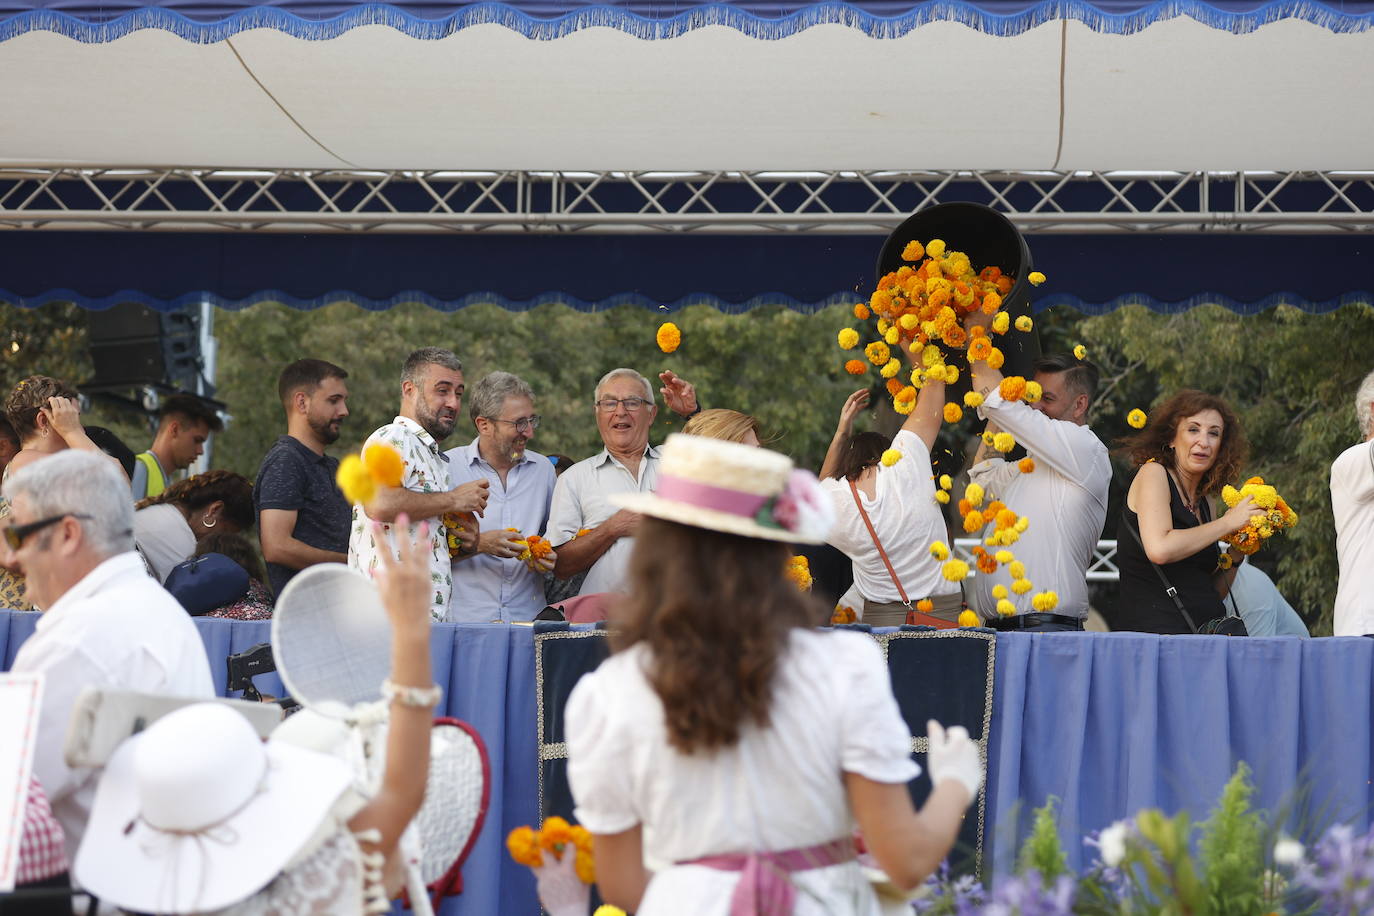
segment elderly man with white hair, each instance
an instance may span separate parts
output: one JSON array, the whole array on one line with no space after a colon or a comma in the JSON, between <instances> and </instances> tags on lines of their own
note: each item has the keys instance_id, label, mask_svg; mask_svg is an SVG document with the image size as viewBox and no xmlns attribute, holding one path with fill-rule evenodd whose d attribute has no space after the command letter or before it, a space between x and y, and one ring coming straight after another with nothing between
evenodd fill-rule
<instances>
[{"instance_id":1,"label":"elderly man with white hair","mask_svg":"<svg viewBox=\"0 0 1374 916\"><path fill-rule=\"evenodd\" d=\"M622 590L639 515L613 506L609 499L612 494L653 491L657 482L659 451L649 444L649 434L657 414L653 390L649 380L631 368L616 368L605 374L595 388L593 402L598 428L605 447L600 453L573 465L558 478L551 504L546 537L557 549L555 576L565 580L587 570L580 595ZM659 375L664 387L660 389L667 407L686 418L700 412L694 386L667 370Z\"/></svg>"},{"instance_id":2,"label":"elderly man with white hair","mask_svg":"<svg viewBox=\"0 0 1374 916\"><path fill-rule=\"evenodd\" d=\"M1355 398L1355 411L1362 441L1344 451L1331 465L1330 483L1339 569L1339 582L1334 611L1334 636L1374 634L1374 371L1363 379Z\"/></svg>"},{"instance_id":3,"label":"elderly man with white hair","mask_svg":"<svg viewBox=\"0 0 1374 916\"><path fill-rule=\"evenodd\" d=\"M68 861L79 847L94 796L97 775L91 770L71 770L63 759L63 744L73 703L85 687L114 688L185 697L212 698L214 691L204 647L193 622L177 601L148 575L133 542L133 508L126 479L109 459L85 452L65 451L25 467L5 481L3 491L13 509L3 536L10 561L23 571L30 599L43 613L32 636L20 647L11 670L45 675L34 770L65 833Z\"/></svg>"}]
</instances>

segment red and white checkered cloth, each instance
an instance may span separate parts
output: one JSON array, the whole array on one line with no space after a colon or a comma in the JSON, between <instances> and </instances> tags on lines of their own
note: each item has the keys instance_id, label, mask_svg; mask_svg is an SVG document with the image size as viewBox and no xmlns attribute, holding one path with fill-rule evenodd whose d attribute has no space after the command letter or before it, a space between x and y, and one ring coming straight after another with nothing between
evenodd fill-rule
<instances>
[{"instance_id":1,"label":"red and white checkered cloth","mask_svg":"<svg viewBox=\"0 0 1374 916\"><path fill-rule=\"evenodd\" d=\"M65 854L65 837L61 826L53 814L45 793L35 776L30 781L20 846L16 883L20 885L35 882L58 875L68 870Z\"/></svg>"}]
</instances>

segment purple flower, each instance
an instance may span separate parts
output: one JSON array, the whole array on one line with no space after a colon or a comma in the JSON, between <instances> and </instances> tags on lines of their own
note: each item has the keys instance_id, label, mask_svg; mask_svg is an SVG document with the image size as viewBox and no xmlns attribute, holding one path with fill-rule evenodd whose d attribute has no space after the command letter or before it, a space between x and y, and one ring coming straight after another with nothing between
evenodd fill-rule
<instances>
[{"instance_id":1,"label":"purple flower","mask_svg":"<svg viewBox=\"0 0 1374 916\"><path fill-rule=\"evenodd\" d=\"M1024 874L1010 877L995 885L990 901L980 906L957 910L960 916L1071 916L1075 892L1075 881L1067 875L1061 875L1047 888L1038 872L1031 870Z\"/></svg>"},{"instance_id":2,"label":"purple flower","mask_svg":"<svg viewBox=\"0 0 1374 916\"><path fill-rule=\"evenodd\" d=\"M1355 836L1353 828L1344 824L1331 827L1311 850L1308 859L1297 866L1294 883L1317 893L1320 899L1319 911L1334 916L1361 916L1374 910L1374 829L1360 836Z\"/></svg>"}]
</instances>

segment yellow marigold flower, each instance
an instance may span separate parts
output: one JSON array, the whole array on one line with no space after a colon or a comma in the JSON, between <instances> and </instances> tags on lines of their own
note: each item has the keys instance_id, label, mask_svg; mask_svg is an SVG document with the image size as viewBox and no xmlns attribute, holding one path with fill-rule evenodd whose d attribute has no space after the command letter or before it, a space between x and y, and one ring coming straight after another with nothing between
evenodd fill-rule
<instances>
[{"instance_id":1,"label":"yellow marigold flower","mask_svg":"<svg viewBox=\"0 0 1374 916\"><path fill-rule=\"evenodd\" d=\"M885 318L879 318L877 325L877 330L879 334L885 335L887 331L891 326L891 323Z\"/></svg>"},{"instance_id":2,"label":"yellow marigold flower","mask_svg":"<svg viewBox=\"0 0 1374 916\"><path fill-rule=\"evenodd\" d=\"M946 252L946 243L940 239L934 239L926 244L925 249L926 254L930 257L936 259L942 258Z\"/></svg>"},{"instance_id":3,"label":"yellow marigold flower","mask_svg":"<svg viewBox=\"0 0 1374 916\"><path fill-rule=\"evenodd\" d=\"M971 483L967 485L964 494L964 499L968 500L972 507L977 507L981 505L986 495L983 487L976 483Z\"/></svg>"},{"instance_id":4,"label":"yellow marigold flower","mask_svg":"<svg viewBox=\"0 0 1374 916\"><path fill-rule=\"evenodd\" d=\"M1026 383L1025 393L1023 400L1027 403L1034 403L1040 401L1043 395L1043 389L1040 383L1029 379Z\"/></svg>"},{"instance_id":5,"label":"yellow marigold flower","mask_svg":"<svg viewBox=\"0 0 1374 916\"><path fill-rule=\"evenodd\" d=\"M977 409L983 402L983 396L979 393L975 391L969 391L964 396L963 400L966 407Z\"/></svg>"},{"instance_id":6,"label":"yellow marigold flower","mask_svg":"<svg viewBox=\"0 0 1374 916\"><path fill-rule=\"evenodd\" d=\"M1034 286L1038 286L1044 283L1046 279L1045 275L1039 271L1032 271L1027 278L1030 283Z\"/></svg>"},{"instance_id":7,"label":"yellow marigold flower","mask_svg":"<svg viewBox=\"0 0 1374 916\"><path fill-rule=\"evenodd\" d=\"M1024 395L1026 387L1026 380L1020 376L1009 376L1003 378L999 386L999 394L1004 401L1019 401Z\"/></svg>"},{"instance_id":8,"label":"yellow marigold flower","mask_svg":"<svg viewBox=\"0 0 1374 916\"><path fill-rule=\"evenodd\" d=\"M627 916L625 911L612 905L607 904L603 904L594 911L593 916Z\"/></svg>"},{"instance_id":9,"label":"yellow marigold flower","mask_svg":"<svg viewBox=\"0 0 1374 916\"><path fill-rule=\"evenodd\" d=\"M1015 322L1016 329L1021 332L1028 332L1032 330L1033 326L1033 321L1031 317L1027 315L1022 315L1017 318Z\"/></svg>"},{"instance_id":10,"label":"yellow marigold flower","mask_svg":"<svg viewBox=\"0 0 1374 916\"><path fill-rule=\"evenodd\" d=\"M376 485L359 455L348 455L342 459L336 473L336 482L345 498L349 503L366 505L374 499L376 494Z\"/></svg>"},{"instance_id":11,"label":"yellow marigold flower","mask_svg":"<svg viewBox=\"0 0 1374 916\"><path fill-rule=\"evenodd\" d=\"M946 423L958 423L962 418L963 413L961 408L957 403L951 402L947 402L943 409L943 417Z\"/></svg>"},{"instance_id":12,"label":"yellow marigold flower","mask_svg":"<svg viewBox=\"0 0 1374 916\"><path fill-rule=\"evenodd\" d=\"M801 591L809 591L813 583L813 579L809 569L809 560L803 555L797 555L790 558L784 567L784 575L796 585Z\"/></svg>"},{"instance_id":13,"label":"yellow marigold flower","mask_svg":"<svg viewBox=\"0 0 1374 916\"><path fill-rule=\"evenodd\" d=\"M908 331L914 331L919 324L919 320L916 314L908 313L902 315L898 320L898 324L901 329Z\"/></svg>"},{"instance_id":14,"label":"yellow marigold flower","mask_svg":"<svg viewBox=\"0 0 1374 916\"><path fill-rule=\"evenodd\" d=\"M936 501L946 506L950 501L951 497L947 490L936 490L935 497Z\"/></svg>"},{"instance_id":15,"label":"yellow marigold flower","mask_svg":"<svg viewBox=\"0 0 1374 916\"><path fill-rule=\"evenodd\" d=\"M1019 595L1024 594L1032 589L1033 585L1028 579L1022 578L1017 578L1012 583L1011 588L1013 592Z\"/></svg>"},{"instance_id":16,"label":"yellow marigold flower","mask_svg":"<svg viewBox=\"0 0 1374 916\"><path fill-rule=\"evenodd\" d=\"M980 625L981 621L977 614L970 610L966 609L958 614L957 623L959 627L976 627Z\"/></svg>"},{"instance_id":17,"label":"yellow marigold flower","mask_svg":"<svg viewBox=\"0 0 1374 916\"><path fill-rule=\"evenodd\" d=\"M989 315L995 314L1001 307L1003 303L1002 297L997 292L989 291L984 294L981 306L982 312Z\"/></svg>"},{"instance_id":18,"label":"yellow marigold flower","mask_svg":"<svg viewBox=\"0 0 1374 916\"><path fill-rule=\"evenodd\" d=\"M520 864L530 867L539 867L544 864L538 836L530 826L523 826L514 829L507 836L506 845L513 860Z\"/></svg>"},{"instance_id":19,"label":"yellow marigold flower","mask_svg":"<svg viewBox=\"0 0 1374 916\"><path fill-rule=\"evenodd\" d=\"M1131 410L1128 414L1126 420L1129 426L1138 429L1144 428L1147 422L1147 416L1144 411L1137 408Z\"/></svg>"},{"instance_id":20,"label":"yellow marigold flower","mask_svg":"<svg viewBox=\"0 0 1374 916\"><path fill-rule=\"evenodd\" d=\"M986 362L989 367L993 369L1000 369L1005 361L1005 356L1000 349L994 347Z\"/></svg>"},{"instance_id":21,"label":"yellow marigold flower","mask_svg":"<svg viewBox=\"0 0 1374 916\"><path fill-rule=\"evenodd\" d=\"M936 560L942 562L949 558L949 549L943 542L937 541L931 543L929 549L930 555Z\"/></svg>"},{"instance_id":22,"label":"yellow marigold flower","mask_svg":"<svg viewBox=\"0 0 1374 916\"><path fill-rule=\"evenodd\" d=\"M982 513L977 510L972 510L964 516L963 523L963 527L966 533L974 533L984 526L984 518Z\"/></svg>"},{"instance_id":23,"label":"yellow marigold flower","mask_svg":"<svg viewBox=\"0 0 1374 916\"><path fill-rule=\"evenodd\" d=\"M881 376L886 379L894 379L901 367L900 359L892 358L884 365L880 371Z\"/></svg>"},{"instance_id":24,"label":"yellow marigold flower","mask_svg":"<svg viewBox=\"0 0 1374 916\"><path fill-rule=\"evenodd\" d=\"M1080 360L1086 360L1087 356L1087 350L1085 346L1080 344L1073 347L1073 353L1076 358Z\"/></svg>"},{"instance_id":25,"label":"yellow marigold flower","mask_svg":"<svg viewBox=\"0 0 1374 916\"><path fill-rule=\"evenodd\" d=\"M998 334L1005 334L1009 328L1010 319L1008 313L1004 311L999 311L994 317L991 326L993 331Z\"/></svg>"},{"instance_id":26,"label":"yellow marigold flower","mask_svg":"<svg viewBox=\"0 0 1374 916\"><path fill-rule=\"evenodd\" d=\"M944 381L948 384L952 385L957 383L959 378L959 371L957 367L952 365L946 365L944 375Z\"/></svg>"},{"instance_id":27,"label":"yellow marigold flower","mask_svg":"<svg viewBox=\"0 0 1374 916\"><path fill-rule=\"evenodd\" d=\"M1013 528L1017 533L1024 534L1028 528L1030 523L1029 519L1025 516L1021 516L1014 525Z\"/></svg>"},{"instance_id":28,"label":"yellow marigold flower","mask_svg":"<svg viewBox=\"0 0 1374 916\"><path fill-rule=\"evenodd\" d=\"M994 435L994 448L998 451L1004 453L1008 452L1014 448L1016 444L1013 434L1008 432L999 432Z\"/></svg>"},{"instance_id":29,"label":"yellow marigold flower","mask_svg":"<svg viewBox=\"0 0 1374 916\"><path fill-rule=\"evenodd\" d=\"M1016 513L1008 507L1003 507L995 513L995 524L998 529L1004 529L1014 527L1017 517Z\"/></svg>"},{"instance_id":30,"label":"yellow marigold flower","mask_svg":"<svg viewBox=\"0 0 1374 916\"><path fill-rule=\"evenodd\" d=\"M1032 599L1032 605L1034 609L1042 613L1051 611L1058 606L1058 595L1053 591L1046 591L1036 594Z\"/></svg>"},{"instance_id":31,"label":"yellow marigold flower","mask_svg":"<svg viewBox=\"0 0 1374 916\"><path fill-rule=\"evenodd\" d=\"M921 355L921 361L924 366L928 368L932 367L937 364L943 364L943 359L941 351L939 347L932 344L928 344L923 349Z\"/></svg>"},{"instance_id":32,"label":"yellow marigold flower","mask_svg":"<svg viewBox=\"0 0 1374 916\"><path fill-rule=\"evenodd\" d=\"M1002 598L997 601L996 608L998 614L1005 617L1014 616L1016 612L1016 608L1014 604L1006 598Z\"/></svg>"},{"instance_id":33,"label":"yellow marigold flower","mask_svg":"<svg viewBox=\"0 0 1374 916\"><path fill-rule=\"evenodd\" d=\"M832 615L831 623L836 625L843 624L850 624L856 622L857 615L853 607L837 605Z\"/></svg>"},{"instance_id":34,"label":"yellow marigold flower","mask_svg":"<svg viewBox=\"0 0 1374 916\"><path fill-rule=\"evenodd\" d=\"M656 342L663 353L671 353L677 350L681 343L681 333L678 327L672 322L665 322L658 330L656 334Z\"/></svg>"},{"instance_id":35,"label":"yellow marigold flower","mask_svg":"<svg viewBox=\"0 0 1374 916\"><path fill-rule=\"evenodd\" d=\"M940 488L947 490L952 487L952 480L949 474L942 474L938 480Z\"/></svg>"},{"instance_id":36,"label":"yellow marigold flower","mask_svg":"<svg viewBox=\"0 0 1374 916\"><path fill-rule=\"evenodd\" d=\"M1024 579L1026 575L1026 570L1023 562L1019 561L1014 561L1008 565L1008 572L1013 579Z\"/></svg>"},{"instance_id":37,"label":"yellow marigold flower","mask_svg":"<svg viewBox=\"0 0 1374 916\"><path fill-rule=\"evenodd\" d=\"M883 465L889 467L894 465L903 458L903 453L895 449L887 449L881 455L880 460Z\"/></svg>"},{"instance_id":38,"label":"yellow marigold flower","mask_svg":"<svg viewBox=\"0 0 1374 916\"><path fill-rule=\"evenodd\" d=\"M961 581L966 578L969 572L969 567L966 561L958 559L950 559L944 563L941 570L943 577L950 581L957 582Z\"/></svg>"},{"instance_id":39,"label":"yellow marigold flower","mask_svg":"<svg viewBox=\"0 0 1374 916\"><path fill-rule=\"evenodd\" d=\"M995 557L1000 564L1008 564L1014 561L1014 556L1012 552L1008 550L1000 550L996 552Z\"/></svg>"},{"instance_id":40,"label":"yellow marigold flower","mask_svg":"<svg viewBox=\"0 0 1374 916\"><path fill-rule=\"evenodd\" d=\"M894 326L895 327L890 327L884 335L884 339L887 344L891 346L897 345L900 339L900 329Z\"/></svg>"},{"instance_id":41,"label":"yellow marigold flower","mask_svg":"<svg viewBox=\"0 0 1374 916\"><path fill-rule=\"evenodd\" d=\"M861 375L866 373L868 367L866 363L860 360L853 359L848 361L844 365L845 371L852 375Z\"/></svg>"},{"instance_id":42,"label":"yellow marigold flower","mask_svg":"<svg viewBox=\"0 0 1374 916\"><path fill-rule=\"evenodd\" d=\"M915 262L921 260L925 254L925 248L919 241L911 240L904 248L901 256L902 260Z\"/></svg>"},{"instance_id":43,"label":"yellow marigold flower","mask_svg":"<svg viewBox=\"0 0 1374 916\"><path fill-rule=\"evenodd\" d=\"M908 415L912 413L915 405L915 401L909 400L902 400L894 398L893 405L894 411L900 415Z\"/></svg>"},{"instance_id":44,"label":"yellow marigold flower","mask_svg":"<svg viewBox=\"0 0 1374 916\"><path fill-rule=\"evenodd\" d=\"M400 486L404 474L405 464L398 450L390 445L378 442L367 446L363 453L363 462L374 481L379 485L394 488Z\"/></svg>"},{"instance_id":45,"label":"yellow marigold flower","mask_svg":"<svg viewBox=\"0 0 1374 916\"><path fill-rule=\"evenodd\" d=\"M886 343L880 341L876 341L867 345L864 352L870 363L876 366L884 366L891 358L891 351Z\"/></svg>"},{"instance_id":46,"label":"yellow marigold flower","mask_svg":"<svg viewBox=\"0 0 1374 916\"><path fill-rule=\"evenodd\" d=\"M1018 468L1021 473L1032 473L1035 469L1035 462L1031 457L1027 456L1018 462Z\"/></svg>"},{"instance_id":47,"label":"yellow marigold flower","mask_svg":"<svg viewBox=\"0 0 1374 916\"><path fill-rule=\"evenodd\" d=\"M991 594L994 599L1003 599L1007 597L1008 593L1007 587L1004 585L999 583L992 588ZM998 554L1003 553L1006 551L999 551Z\"/></svg>"},{"instance_id":48,"label":"yellow marigold flower","mask_svg":"<svg viewBox=\"0 0 1374 916\"><path fill-rule=\"evenodd\" d=\"M1229 553L1222 551L1219 556L1217 565L1218 569L1224 571L1229 569L1235 564Z\"/></svg>"},{"instance_id":49,"label":"yellow marigold flower","mask_svg":"<svg viewBox=\"0 0 1374 916\"><path fill-rule=\"evenodd\" d=\"M856 330L847 327L842 329L838 333L838 343L841 348L846 350L854 348L859 342L860 336Z\"/></svg>"},{"instance_id":50,"label":"yellow marigold flower","mask_svg":"<svg viewBox=\"0 0 1374 916\"><path fill-rule=\"evenodd\" d=\"M989 447L993 446L994 433L985 430L981 437L984 444Z\"/></svg>"},{"instance_id":51,"label":"yellow marigold flower","mask_svg":"<svg viewBox=\"0 0 1374 916\"><path fill-rule=\"evenodd\" d=\"M868 305L861 302L854 305L853 312L856 319L861 320L867 320L871 315L871 311Z\"/></svg>"}]
</instances>

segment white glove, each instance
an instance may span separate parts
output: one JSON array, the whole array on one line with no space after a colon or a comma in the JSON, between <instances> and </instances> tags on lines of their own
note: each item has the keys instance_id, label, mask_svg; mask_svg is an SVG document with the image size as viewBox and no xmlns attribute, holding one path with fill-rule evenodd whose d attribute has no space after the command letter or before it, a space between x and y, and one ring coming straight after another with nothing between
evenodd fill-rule
<instances>
[{"instance_id":1,"label":"white glove","mask_svg":"<svg viewBox=\"0 0 1374 916\"><path fill-rule=\"evenodd\" d=\"M585 916L590 910L590 886L582 882L575 870L576 850L570 841L566 846L560 861L551 850L543 850L544 865L530 868L537 880L538 897L545 910L552 916Z\"/></svg>"},{"instance_id":2,"label":"white glove","mask_svg":"<svg viewBox=\"0 0 1374 916\"><path fill-rule=\"evenodd\" d=\"M936 720L928 720L927 727L929 747L927 760L932 786L948 779L958 780L968 790L970 806L975 799L982 780L982 767L977 746L972 740L963 726L954 726L946 731Z\"/></svg>"}]
</instances>

